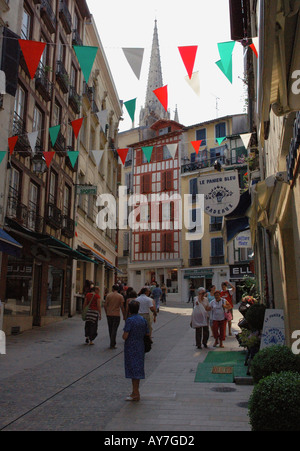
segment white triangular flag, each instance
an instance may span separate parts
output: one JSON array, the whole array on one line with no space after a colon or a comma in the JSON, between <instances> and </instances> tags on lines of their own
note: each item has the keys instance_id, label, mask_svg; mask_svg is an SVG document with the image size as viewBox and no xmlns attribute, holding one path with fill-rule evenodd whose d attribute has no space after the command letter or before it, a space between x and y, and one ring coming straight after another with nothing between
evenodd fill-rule
<instances>
[{"instance_id":1,"label":"white triangular flag","mask_svg":"<svg viewBox=\"0 0 300 451\"><path fill-rule=\"evenodd\" d=\"M189 85L194 91L196 94L196 95L200 97L200 85L199 74L199 70L198 72L194 72L192 75L192 77L190 80L189 76L186 76L185 79Z\"/></svg>"},{"instance_id":2,"label":"white triangular flag","mask_svg":"<svg viewBox=\"0 0 300 451\"><path fill-rule=\"evenodd\" d=\"M178 146L178 143L174 144L169 144L165 146L167 147L169 152L173 159L174 160L175 158Z\"/></svg>"},{"instance_id":3,"label":"white triangular flag","mask_svg":"<svg viewBox=\"0 0 300 451\"><path fill-rule=\"evenodd\" d=\"M6 75L4 71L0 71L0 94L2 95L6 94Z\"/></svg>"},{"instance_id":4,"label":"white triangular flag","mask_svg":"<svg viewBox=\"0 0 300 451\"><path fill-rule=\"evenodd\" d=\"M252 133L249 133L245 134L241 134L240 137L242 140L245 148L248 149L252 135Z\"/></svg>"},{"instance_id":5,"label":"white triangular flag","mask_svg":"<svg viewBox=\"0 0 300 451\"><path fill-rule=\"evenodd\" d=\"M27 137L32 150L32 153L35 154L35 149L39 131L34 131L36 132L28 133Z\"/></svg>"},{"instance_id":6,"label":"white triangular flag","mask_svg":"<svg viewBox=\"0 0 300 451\"><path fill-rule=\"evenodd\" d=\"M144 50L143 48L122 48L122 49L127 60L137 78L140 79L141 69L143 60Z\"/></svg>"},{"instance_id":7,"label":"white triangular flag","mask_svg":"<svg viewBox=\"0 0 300 451\"><path fill-rule=\"evenodd\" d=\"M108 114L108 110L101 110L101 111L97 113L97 116L101 126L102 129L105 133L105 129L107 122Z\"/></svg>"},{"instance_id":8,"label":"white triangular flag","mask_svg":"<svg viewBox=\"0 0 300 451\"><path fill-rule=\"evenodd\" d=\"M91 151L92 153L97 166L98 168L100 164L103 156L104 151L102 150L95 150Z\"/></svg>"}]
</instances>

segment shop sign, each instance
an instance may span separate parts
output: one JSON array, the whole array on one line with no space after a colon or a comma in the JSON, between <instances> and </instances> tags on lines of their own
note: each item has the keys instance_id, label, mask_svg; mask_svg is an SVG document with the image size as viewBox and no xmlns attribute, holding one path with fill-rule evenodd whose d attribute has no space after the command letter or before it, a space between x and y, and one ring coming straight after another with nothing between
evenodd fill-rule
<instances>
[{"instance_id":1,"label":"shop sign","mask_svg":"<svg viewBox=\"0 0 300 451\"><path fill-rule=\"evenodd\" d=\"M79 185L77 185L76 188L76 194L79 195L97 195L97 186Z\"/></svg>"},{"instance_id":2,"label":"shop sign","mask_svg":"<svg viewBox=\"0 0 300 451\"><path fill-rule=\"evenodd\" d=\"M250 264L239 264L235 265L231 265L230 268L230 278L235 279L241 279L247 276L253 277L254 275L252 271L251 272Z\"/></svg>"},{"instance_id":3,"label":"shop sign","mask_svg":"<svg viewBox=\"0 0 300 451\"><path fill-rule=\"evenodd\" d=\"M184 276L185 279L189 279L206 278L213 278L214 274L214 273L210 271L200 270L196 270L194 271L185 271Z\"/></svg>"},{"instance_id":4,"label":"shop sign","mask_svg":"<svg viewBox=\"0 0 300 451\"><path fill-rule=\"evenodd\" d=\"M252 248L251 233L250 231L251 230L240 233L235 239L235 245L236 249L246 248L248 249Z\"/></svg>"},{"instance_id":5,"label":"shop sign","mask_svg":"<svg viewBox=\"0 0 300 451\"><path fill-rule=\"evenodd\" d=\"M273 346L278 345L284 346L286 341L285 338L285 331L284 314L284 310L279 310L269 309L266 310L263 330L261 342L261 349Z\"/></svg>"},{"instance_id":6,"label":"shop sign","mask_svg":"<svg viewBox=\"0 0 300 451\"><path fill-rule=\"evenodd\" d=\"M216 174L216 173L206 176L201 175L198 179L198 193L204 195L204 210L207 215L214 217L223 217L228 215L234 211L239 204L240 198L239 176L237 171L229 171Z\"/></svg>"},{"instance_id":7,"label":"shop sign","mask_svg":"<svg viewBox=\"0 0 300 451\"><path fill-rule=\"evenodd\" d=\"M7 267L7 276L26 277L32 277L33 271L33 266L31 265L25 264L27 265L19 264L9 264Z\"/></svg>"}]
</instances>

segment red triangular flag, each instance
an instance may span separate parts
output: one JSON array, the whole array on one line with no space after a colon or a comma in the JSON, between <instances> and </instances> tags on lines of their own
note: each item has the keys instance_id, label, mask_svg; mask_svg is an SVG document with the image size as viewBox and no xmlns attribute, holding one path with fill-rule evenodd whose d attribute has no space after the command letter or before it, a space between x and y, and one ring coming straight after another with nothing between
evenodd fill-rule
<instances>
[{"instance_id":1,"label":"red triangular flag","mask_svg":"<svg viewBox=\"0 0 300 451\"><path fill-rule=\"evenodd\" d=\"M83 122L83 118L81 118L76 120L75 120L71 122L76 139L78 138L78 135L81 128Z\"/></svg>"},{"instance_id":2,"label":"red triangular flag","mask_svg":"<svg viewBox=\"0 0 300 451\"><path fill-rule=\"evenodd\" d=\"M155 89L153 92L161 103L166 111L168 111L168 87L166 84L166 86Z\"/></svg>"},{"instance_id":3,"label":"red triangular flag","mask_svg":"<svg viewBox=\"0 0 300 451\"><path fill-rule=\"evenodd\" d=\"M193 146L197 154L199 153L199 150L202 143L202 140L197 140L199 141L194 141L190 143L193 145Z\"/></svg>"},{"instance_id":4,"label":"red triangular flag","mask_svg":"<svg viewBox=\"0 0 300 451\"><path fill-rule=\"evenodd\" d=\"M8 142L10 153L11 156L13 152L15 147L18 140L18 136L16 136L8 138Z\"/></svg>"},{"instance_id":5,"label":"red triangular flag","mask_svg":"<svg viewBox=\"0 0 300 451\"><path fill-rule=\"evenodd\" d=\"M186 46L184 47L178 47L180 53L190 79L192 78L193 71L197 52L198 48L198 46Z\"/></svg>"},{"instance_id":6,"label":"red triangular flag","mask_svg":"<svg viewBox=\"0 0 300 451\"><path fill-rule=\"evenodd\" d=\"M31 79L33 79L45 48L46 44L47 43L19 39L19 43L27 66L30 74Z\"/></svg>"},{"instance_id":7,"label":"red triangular flag","mask_svg":"<svg viewBox=\"0 0 300 451\"><path fill-rule=\"evenodd\" d=\"M47 152L43 152L43 155L45 159L48 169L50 165L55 154L55 152L54 151L51 151Z\"/></svg>"},{"instance_id":8,"label":"red triangular flag","mask_svg":"<svg viewBox=\"0 0 300 451\"><path fill-rule=\"evenodd\" d=\"M257 58L258 58L258 54L255 44L254 43L250 45L250 47L253 51Z\"/></svg>"},{"instance_id":9,"label":"red triangular flag","mask_svg":"<svg viewBox=\"0 0 300 451\"><path fill-rule=\"evenodd\" d=\"M125 163L129 149L130 148L126 148L122 149L118 149L117 151L120 158L124 166L125 164Z\"/></svg>"}]
</instances>

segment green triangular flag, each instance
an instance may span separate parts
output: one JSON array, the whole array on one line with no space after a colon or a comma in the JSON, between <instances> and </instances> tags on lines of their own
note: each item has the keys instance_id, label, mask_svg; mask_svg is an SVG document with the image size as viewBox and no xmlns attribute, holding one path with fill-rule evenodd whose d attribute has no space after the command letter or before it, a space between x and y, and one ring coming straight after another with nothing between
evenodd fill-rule
<instances>
[{"instance_id":1,"label":"green triangular flag","mask_svg":"<svg viewBox=\"0 0 300 451\"><path fill-rule=\"evenodd\" d=\"M151 159L153 150L153 146L149 146L147 147L142 147L143 152L149 164L151 161Z\"/></svg>"},{"instance_id":2,"label":"green triangular flag","mask_svg":"<svg viewBox=\"0 0 300 451\"><path fill-rule=\"evenodd\" d=\"M74 168L75 165L79 155L79 151L68 151L67 153L73 168Z\"/></svg>"},{"instance_id":3,"label":"green triangular flag","mask_svg":"<svg viewBox=\"0 0 300 451\"><path fill-rule=\"evenodd\" d=\"M51 142L53 147L54 146L57 140L58 136L61 127L62 126L58 125L50 128L49 129L50 136Z\"/></svg>"},{"instance_id":4,"label":"green triangular flag","mask_svg":"<svg viewBox=\"0 0 300 451\"><path fill-rule=\"evenodd\" d=\"M231 84L233 81L233 68L232 59L231 62L227 70L227 72L224 68L222 61L221 60L215 63L217 64L217 65L224 74L228 79L230 82Z\"/></svg>"},{"instance_id":5,"label":"green triangular flag","mask_svg":"<svg viewBox=\"0 0 300 451\"><path fill-rule=\"evenodd\" d=\"M217 142L218 142L219 146L223 143L224 140L226 140L226 137L222 137L220 138L216 138Z\"/></svg>"},{"instance_id":6,"label":"green triangular flag","mask_svg":"<svg viewBox=\"0 0 300 451\"><path fill-rule=\"evenodd\" d=\"M124 104L127 110L129 115L130 115L132 122L134 122L134 119L136 107L136 103L137 99L136 98L129 101L125 102L124 103Z\"/></svg>"},{"instance_id":7,"label":"green triangular flag","mask_svg":"<svg viewBox=\"0 0 300 451\"><path fill-rule=\"evenodd\" d=\"M222 64L226 73L227 73L229 67L232 60L232 55L236 42L234 41L228 41L230 42L219 43L218 46L219 52L221 59Z\"/></svg>"},{"instance_id":8,"label":"green triangular flag","mask_svg":"<svg viewBox=\"0 0 300 451\"><path fill-rule=\"evenodd\" d=\"M0 151L0 164L1 164L7 152L5 151Z\"/></svg>"},{"instance_id":9,"label":"green triangular flag","mask_svg":"<svg viewBox=\"0 0 300 451\"><path fill-rule=\"evenodd\" d=\"M90 76L90 75L96 56L98 49L98 47L83 46L73 46L75 52L82 71L86 82L87 84Z\"/></svg>"}]
</instances>

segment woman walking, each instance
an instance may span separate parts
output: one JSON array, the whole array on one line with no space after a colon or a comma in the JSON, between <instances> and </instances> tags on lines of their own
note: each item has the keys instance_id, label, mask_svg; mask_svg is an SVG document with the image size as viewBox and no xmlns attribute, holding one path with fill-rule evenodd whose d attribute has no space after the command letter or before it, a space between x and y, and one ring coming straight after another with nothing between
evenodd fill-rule
<instances>
[{"instance_id":1,"label":"woman walking","mask_svg":"<svg viewBox=\"0 0 300 451\"><path fill-rule=\"evenodd\" d=\"M208 322L210 306L207 298L205 297L206 291L203 287L198 290L198 297L194 297L194 302L195 306L193 312L191 322L191 327L195 329L196 333L196 345L198 349L202 349L202 344L207 349L207 344L209 337L209 331Z\"/></svg>"},{"instance_id":2,"label":"woman walking","mask_svg":"<svg viewBox=\"0 0 300 451\"><path fill-rule=\"evenodd\" d=\"M92 345L98 334L98 321L101 320L101 300L99 294L99 287L91 286L90 292L86 295L84 303L83 308L90 306L86 315L85 326L85 330L86 344Z\"/></svg>"},{"instance_id":3,"label":"woman walking","mask_svg":"<svg viewBox=\"0 0 300 451\"><path fill-rule=\"evenodd\" d=\"M140 396L139 387L141 379L145 379L144 363L145 351L144 339L145 335L149 335L148 325L146 320L138 314L140 303L134 300L129 303L129 316L125 324L123 336L125 343L124 348L125 370L125 377L132 380L132 392L126 399L126 401L140 401Z\"/></svg>"},{"instance_id":4,"label":"woman walking","mask_svg":"<svg viewBox=\"0 0 300 451\"><path fill-rule=\"evenodd\" d=\"M215 299L210 303L211 315L213 322L213 333L215 341L213 346L215 347L220 343L220 348L224 348L223 342L225 341L226 337L226 325L227 323L225 315L225 310L231 308L231 306L225 299L221 297L221 291L215 291L214 295Z\"/></svg>"}]
</instances>

